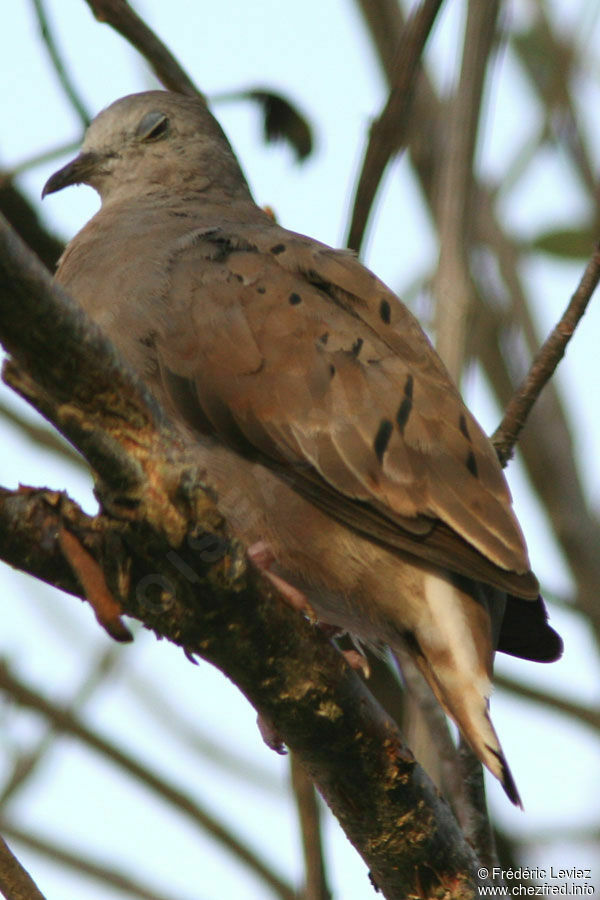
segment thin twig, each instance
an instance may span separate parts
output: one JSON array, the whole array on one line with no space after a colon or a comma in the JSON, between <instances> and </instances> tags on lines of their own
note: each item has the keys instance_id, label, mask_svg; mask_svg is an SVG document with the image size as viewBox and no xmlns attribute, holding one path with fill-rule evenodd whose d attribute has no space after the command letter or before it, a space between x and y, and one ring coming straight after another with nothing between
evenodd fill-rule
<instances>
[{"instance_id":1,"label":"thin twig","mask_svg":"<svg viewBox=\"0 0 600 900\"><path fill-rule=\"evenodd\" d=\"M47 49L60 83L72 106L85 128L90 124L91 118L81 97L66 69L50 26L42 0L32 0L36 14L43 41Z\"/></svg>"},{"instance_id":2,"label":"thin twig","mask_svg":"<svg viewBox=\"0 0 600 900\"><path fill-rule=\"evenodd\" d=\"M20 236L36 254L49 271L54 271L57 262L64 248L64 242L48 231L46 227L41 224L38 212L22 192L8 179L4 177L4 173L0 169L0 212L10 223Z\"/></svg>"},{"instance_id":3,"label":"thin twig","mask_svg":"<svg viewBox=\"0 0 600 900\"><path fill-rule=\"evenodd\" d=\"M398 47L395 70L389 97L385 107L379 118L372 126L361 172L355 194L352 217L346 246L358 251L361 247L370 213L381 178L390 159L405 144L412 98L421 64L421 58L426 42L444 0L424 0L407 21Z\"/></svg>"},{"instance_id":4,"label":"thin twig","mask_svg":"<svg viewBox=\"0 0 600 900\"><path fill-rule=\"evenodd\" d=\"M600 540L600 521L591 513L585 488L574 459L574 439L556 383L550 379L529 414L529 427L522 432L519 441L519 450L526 465L529 477L548 514L549 522L577 582L577 606L589 619L596 633L600 638L600 608L597 602L597 587L600 582L600 558L597 551ZM479 341L479 357L501 407L505 409L516 392L523 370L521 340L525 341L533 357L540 343L520 275L521 257L518 247L503 230L494 215L491 197L483 190L478 197L476 225L479 239L490 247L512 304L511 320L518 320L518 328L508 328L498 310L502 308L502 295L494 302L492 279L479 294L489 302L480 304L478 318L481 334Z\"/></svg>"},{"instance_id":5,"label":"thin twig","mask_svg":"<svg viewBox=\"0 0 600 900\"><path fill-rule=\"evenodd\" d=\"M30 746L16 757L12 770L0 792L0 809L6 809L9 801L21 789L26 786L37 770L39 765L47 758L50 748L57 738L57 730L50 724L45 733L34 746ZM118 647L111 645L100 653L97 659L93 660L85 679L73 696L68 705L69 710L76 714L95 691L99 687L105 684L108 676L112 674L119 664L123 662L125 657Z\"/></svg>"},{"instance_id":6,"label":"thin twig","mask_svg":"<svg viewBox=\"0 0 600 900\"><path fill-rule=\"evenodd\" d=\"M452 738L446 717L429 686L408 652L404 650L395 650L392 655L400 669L410 702L407 706L404 717L404 728L410 736L409 745L421 763L450 802L460 823L460 810L464 801L460 787L460 774L457 763L456 746Z\"/></svg>"},{"instance_id":7,"label":"thin twig","mask_svg":"<svg viewBox=\"0 0 600 900\"><path fill-rule=\"evenodd\" d=\"M524 176L529 173L530 167L549 139L549 127L548 122L543 122L539 128L534 134L526 136L523 142L516 150L514 156L510 159L500 177L498 182L493 189L493 195L495 203L509 197L513 190L518 187Z\"/></svg>"},{"instance_id":8,"label":"thin twig","mask_svg":"<svg viewBox=\"0 0 600 900\"><path fill-rule=\"evenodd\" d=\"M461 821L461 825L466 838L476 849L479 859L490 872L499 866L498 856L491 824L487 807L483 769L480 761L466 740L461 735L458 750L458 760L462 777L461 787L466 801L462 811L467 815ZM499 883L499 879L495 879L495 883Z\"/></svg>"},{"instance_id":9,"label":"thin twig","mask_svg":"<svg viewBox=\"0 0 600 900\"><path fill-rule=\"evenodd\" d=\"M519 834L519 843L525 847L537 848L541 845L558 843L563 847L567 845L574 847L597 847L600 841L600 828L594 820L585 825L575 821L571 826L562 819L558 819L555 823L544 828L533 828L527 835Z\"/></svg>"},{"instance_id":10,"label":"thin twig","mask_svg":"<svg viewBox=\"0 0 600 900\"><path fill-rule=\"evenodd\" d=\"M145 885L138 879L100 861L91 859L81 851L75 851L35 833L20 827L8 820L1 820L0 825L2 832L21 844L48 858L54 863L70 869L98 881L104 886L105 892L107 887L131 896L138 897L142 900L184 900L171 894L158 893L149 885ZM37 900L42 896L39 894L23 895L23 900ZM14 895L14 900L20 900L20 895ZM6 895L12 900L12 895Z\"/></svg>"},{"instance_id":11,"label":"thin twig","mask_svg":"<svg viewBox=\"0 0 600 900\"><path fill-rule=\"evenodd\" d=\"M417 743L411 737L410 744L421 763L430 774L430 764L439 768L439 783L442 791L450 803L466 838L475 849L481 863L491 870L497 863L493 834L488 816L481 763L462 738L457 749L452 739L446 717L429 686L408 653L403 652L395 654L410 695L414 701L416 723L424 725L426 737L416 731L414 722L409 721L408 726L417 738Z\"/></svg>"},{"instance_id":12,"label":"thin twig","mask_svg":"<svg viewBox=\"0 0 600 900\"><path fill-rule=\"evenodd\" d=\"M183 68L164 44L137 14L131 8L125 0L85 0L97 20L110 25L144 57L162 84L168 89L192 96L203 96Z\"/></svg>"},{"instance_id":13,"label":"thin twig","mask_svg":"<svg viewBox=\"0 0 600 900\"><path fill-rule=\"evenodd\" d=\"M475 190L473 166L484 84L495 36L499 6L498 0L489 0L484 5L478 0L469 0L464 37L460 78L455 94L446 108L447 151L438 158L439 198L438 207L439 261L432 288L436 301L435 323L436 347L454 380L459 383L465 361L469 316L475 304L476 293L470 272L469 257L472 239L472 219ZM468 744L461 738L455 764L461 773L457 812L463 832L486 867L491 871L497 864L497 856L487 809L482 766Z\"/></svg>"},{"instance_id":14,"label":"thin twig","mask_svg":"<svg viewBox=\"0 0 600 900\"><path fill-rule=\"evenodd\" d=\"M130 670L125 680L125 688L130 689L137 705L143 705L146 712L158 721L164 730L168 732L172 739L178 740L189 750L226 772L228 778L235 777L273 795L281 795L281 782L279 777L272 774L269 770L243 755L243 748L238 748L235 743L216 740L213 736L201 730L195 718L192 722L174 705L173 700L146 671L141 677Z\"/></svg>"},{"instance_id":15,"label":"thin twig","mask_svg":"<svg viewBox=\"0 0 600 900\"><path fill-rule=\"evenodd\" d=\"M0 890L5 900L46 900L27 872L14 855L4 840L0 836Z\"/></svg>"},{"instance_id":16,"label":"thin twig","mask_svg":"<svg viewBox=\"0 0 600 900\"><path fill-rule=\"evenodd\" d=\"M331 900L332 895L328 887L322 848L319 805L313 784L295 754L290 753L290 770L292 783L301 830L305 865L305 885L301 900Z\"/></svg>"},{"instance_id":17,"label":"thin twig","mask_svg":"<svg viewBox=\"0 0 600 900\"><path fill-rule=\"evenodd\" d=\"M404 22L404 15L398 0L356 0L377 50L377 59L388 82L392 83L397 57L398 44L402 34Z\"/></svg>"},{"instance_id":18,"label":"thin twig","mask_svg":"<svg viewBox=\"0 0 600 900\"><path fill-rule=\"evenodd\" d=\"M9 169L0 172L0 181L9 181L29 170L46 164L54 160L72 153L78 150L81 144L81 138L76 140L67 142L44 151L35 154L22 160Z\"/></svg>"},{"instance_id":19,"label":"thin twig","mask_svg":"<svg viewBox=\"0 0 600 900\"><path fill-rule=\"evenodd\" d=\"M548 129L552 132L559 147L566 149L581 179L587 198L593 202L598 210L598 188L596 166L578 128L578 118L577 107L573 99L573 92L580 92L580 72L573 37L579 32L576 25L569 36L563 28L558 35L543 3L538 3L534 27L538 46L544 48L549 59L553 60L552 72L554 76L549 80L546 74L540 74L539 78L532 77L533 71L543 73L543 66L524 67L540 99ZM579 61L586 57L580 56Z\"/></svg>"},{"instance_id":20,"label":"thin twig","mask_svg":"<svg viewBox=\"0 0 600 900\"><path fill-rule=\"evenodd\" d=\"M268 885L275 894L283 900L294 900L294 890L241 840L211 814L190 798L187 793L154 773L116 745L85 725L69 710L59 707L20 680L9 671L5 663L0 663L0 689L8 693L15 702L21 706L38 712L51 722L57 730L75 737L119 766L189 817L203 832L211 835Z\"/></svg>"},{"instance_id":21,"label":"thin twig","mask_svg":"<svg viewBox=\"0 0 600 900\"><path fill-rule=\"evenodd\" d=\"M509 691L519 697L543 705L552 711L563 713L590 727L596 731L600 731L600 709L584 705L556 694L547 692L523 683L507 676L496 673L494 679L497 687Z\"/></svg>"},{"instance_id":22,"label":"thin twig","mask_svg":"<svg viewBox=\"0 0 600 900\"><path fill-rule=\"evenodd\" d=\"M546 383L548 382L565 353L567 345L585 311L600 278L600 243L590 259L578 286L561 318L540 349L534 360L526 377L506 408L502 421L492 436L492 441L503 465L509 460L518 437L534 404Z\"/></svg>"},{"instance_id":23,"label":"thin twig","mask_svg":"<svg viewBox=\"0 0 600 900\"><path fill-rule=\"evenodd\" d=\"M75 451L67 442L62 439L57 432L44 425L31 421L23 415L10 407L0 399L0 418L8 422L16 428L29 440L45 452L50 451L64 460L76 465L80 470L90 471L82 456Z\"/></svg>"},{"instance_id":24,"label":"thin twig","mask_svg":"<svg viewBox=\"0 0 600 900\"><path fill-rule=\"evenodd\" d=\"M475 293L470 276L469 265L474 189L473 164L484 84L490 55L494 42L499 5L498 0L482 3L478 0L470 0L464 38L461 72L458 87L452 99L446 107L447 151L440 157L438 217L439 261L432 288L436 303L435 329L436 347L454 380L459 383L465 357L469 314L474 305Z\"/></svg>"}]
</instances>

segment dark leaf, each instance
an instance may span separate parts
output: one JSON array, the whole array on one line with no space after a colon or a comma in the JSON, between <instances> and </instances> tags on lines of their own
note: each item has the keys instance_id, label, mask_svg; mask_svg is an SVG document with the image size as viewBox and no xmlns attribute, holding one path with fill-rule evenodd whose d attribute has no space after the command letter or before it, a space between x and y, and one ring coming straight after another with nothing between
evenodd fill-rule
<instances>
[{"instance_id":1,"label":"dark leaf","mask_svg":"<svg viewBox=\"0 0 600 900\"><path fill-rule=\"evenodd\" d=\"M260 105L263 115L263 127L265 139L268 143L284 140L290 144L298 161L303 161L310 155L314 147L313 131L307 119L292 102L280 94L264 88L251 89L214 96L212 101L251 100Z\"/></svg>"},{"instance_id":2,"label":"dark leaf","mask_svg":"<svg viewBox=\"0 0 600 900\"><path fill-rule=\"evenodd\" d=\"M564 102L565 96L565 86L573 65L573 48L565 41L561 41L549 32L546 22L540 19L526 32L517 33L512 36L511 42L526 72L544 104L553 107Z\"/></svg>"},{"instance_id":3,"label":"dark leaf","mask_svg":"<svg viewBox=\"0 0 600 900\"><path fill-rule=\"evenodd\" d=\"M530 249L569 259L579 259L588 257L594 245L595 237L593 225L586 225L578 228L568 229L558 229L541 233L529 243Z\"/></svg>"},{"instance_id":4,"label":"dark leaf","mask_svg":"<svg viewBox=\"0 0 600 900\"><path fill-rule=\"evenodd\" d=\"M287 140L295 151L298 161L306 159L313 150L313 141L312 130L307 120L293 104L282 95L263 90L253 90L246 93L248 98L258 102L263 109L264 121L264 135L267 142L275 142L279 140Z\"/></svg>"}]
</instances>

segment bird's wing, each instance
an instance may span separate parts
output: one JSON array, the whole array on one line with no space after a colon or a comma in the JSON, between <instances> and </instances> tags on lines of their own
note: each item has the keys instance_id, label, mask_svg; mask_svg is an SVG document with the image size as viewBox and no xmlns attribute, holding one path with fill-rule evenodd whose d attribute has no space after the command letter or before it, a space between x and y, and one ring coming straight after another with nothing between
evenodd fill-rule
<instances>
[{"instance_id":1,"label":"bird's wing","mask_svg":"<svg viewBox=\"0 0 600 900\"><path fill-rule=\"evenodd\" d=\"M199 229L180 242L172 257L162 330L155 342L164 385L172 401L197 430L216 434L239 450L274 467L302 493L335 518L378 541L528 598L537 596L537 581L530 571L523 537L513 512L509 490L491 444L462 401L445 368L413 316L395 295L351 255L274 226Z\"/></svg>"}]
</instances>

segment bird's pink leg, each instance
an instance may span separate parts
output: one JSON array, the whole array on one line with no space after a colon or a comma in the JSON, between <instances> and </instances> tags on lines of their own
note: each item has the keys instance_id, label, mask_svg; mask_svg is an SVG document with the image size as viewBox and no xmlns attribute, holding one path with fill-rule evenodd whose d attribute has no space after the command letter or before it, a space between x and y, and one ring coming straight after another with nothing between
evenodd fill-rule
<instances>
[{"instance_id":1,"label":"bird's pink leg","mask_svg":"<svg viewBox=\"0 0 600 900\"><path fill-rule=\"evenodd\" d=\"M317 622L317 617L304 593L270 570L271 565L275 562L275 557L267 543L259 540L248 549L248 555L250 559L271 582L282 596L292 608L303 613L313 624Z\"/></svg>"},{"instance_id":2,"label":"bird's pink leg","mask_svg":"<svg viewBox=\"0 0 600 900\"><path fill-rule=\"evenodd\" d=\"M303 613L312 624L318 624L328 637L333 637L341 633L340 629L336 626L325 623L319 623L316 614L304 593L286 581L281 577L270 571L270 567L275 561L275 557L269 545L263 541L258 541L248 549L248 555L250 559L271 582L286 601L292 608ZM341 650L342 654L352 669L361 671L366 679L370 674L370 668L366 657L357 650Z\"/></svg>"},{"instance_id":3,"label":"bird's pink leg","mask_svg":"<svg viewBox=\"0 0 600 900\"><path fill-rule=\"evenodd\" d=\"M279 733L269 718L262 713L257 714L257 726L263 741L268 748L281 755L285 755L287 752L283 741Z\"/></svg>"},{"instance_id":4,"label":"bird's pink leg","mask_svg":"<svg viewBox=\"0 0 600 900\"><path fill-rule=\"evenodd\" d=\"M346 661L352 669L362 672L363 675L367 680L370 676L370 667L367 657L359 651L355 649L341 651Z\"/></svg>"}]
</instances>

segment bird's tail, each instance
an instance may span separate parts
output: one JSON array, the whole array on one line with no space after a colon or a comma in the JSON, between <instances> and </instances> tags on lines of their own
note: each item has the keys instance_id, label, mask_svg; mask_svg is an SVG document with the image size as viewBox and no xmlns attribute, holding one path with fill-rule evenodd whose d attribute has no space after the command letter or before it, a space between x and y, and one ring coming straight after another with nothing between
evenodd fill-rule
<instances>
[{"instance_id":1,"label":"bird's tail","mask_svg":"<svg viewBox=\"0 0 600 900\"><path fill-rule=\"evenodd\" d=\"M405 635L405 645L429 684L444 710L452 718L479 759L500 782L512 803L522 806L517 788L489 715L489 698L492 690L491 673L493 654L490 615L485 603L479 596L477 585L464 579L457 581L432 573L426 575L424 596L426 613L417 629L409 635Z\"/></svg>"},{"instance_id":2,"label":"bird's tail","mask_svg":"<svg viewBox=\"0 0 600 900\"><path fill-rule=\"evenodd\" d=\"M475 685L467 683L459 684L457 679L451 679L455 682L451 690L448 690L448 678L444 677L445 673L436 671L424 657L419 657L416 661L446 713L452 718L479 759L500 782L506 794L513 804L522 808L522 802L508 763L489 715L489 699L480 692Z\"/></svg>"}]
</instances>

